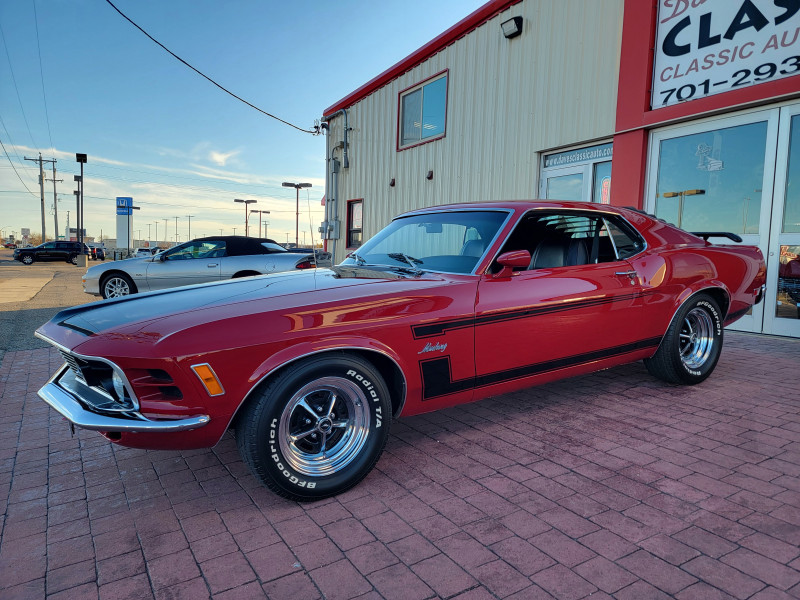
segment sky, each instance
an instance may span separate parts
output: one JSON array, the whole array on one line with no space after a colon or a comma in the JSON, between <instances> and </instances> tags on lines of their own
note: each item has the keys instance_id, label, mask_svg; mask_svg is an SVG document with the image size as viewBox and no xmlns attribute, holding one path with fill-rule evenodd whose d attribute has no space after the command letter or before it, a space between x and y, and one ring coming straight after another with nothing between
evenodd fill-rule
<instances>
[{"instance_id":1,"label":"sky","mask_svg":"<svg viewBox=\"0 0 800 600\"><path fill-rule=\"evenodd\" d=\"M41 211L38 164L24 158L56 159L59 235L63 235L68 219L75 228L76 153L88 154L84 171L84 218L87 237L116 237L115 197L133 197L133 237L171 242L209 235L245 233L245 205L233 203L234 198L258 200L248 208L271 211L269 215L251 214L250 235L257 235L259 215L268 222L262 234L281 242L294 241L296 190L280 186L283 181L312 183L312 188L300 191L300 243L311 243L321 220L325 178L325 139L277 122L233 98L169 55L121 16L106 0L1 0L0 5L0 231L0 237L20 236L22 227L41 233ZM261 109L308 131L323 111L483 5L486 0L391 0L384 2L361 0L279 2L272 0L111 0L120 11L178 56L227 89ZM53 182L45 181L46 230L49 239L54 234ZM52 164L45 163L45 179L53 179Z\"/></svg>"}]
</instances>

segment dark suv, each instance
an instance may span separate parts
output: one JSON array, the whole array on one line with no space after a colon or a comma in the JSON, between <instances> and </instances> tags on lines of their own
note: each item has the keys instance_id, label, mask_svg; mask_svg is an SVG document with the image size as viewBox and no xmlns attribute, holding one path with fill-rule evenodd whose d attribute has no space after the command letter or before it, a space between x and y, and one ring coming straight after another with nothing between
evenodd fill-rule
<instances>
[{"instance_id":1,"label":"dark suv","mask_svg":"<svg viewBox=\"0 0 800 600\"><path fill-rule=\"evenodd\" d=\"M88 247L78 242L66 241L50 241L35 247L29 248L18 248L14 250L13 258L27 265L37 261L48 261L59 260L77 264L77 256L80 254L90 254Z\"/></svg>"}]
</instances>

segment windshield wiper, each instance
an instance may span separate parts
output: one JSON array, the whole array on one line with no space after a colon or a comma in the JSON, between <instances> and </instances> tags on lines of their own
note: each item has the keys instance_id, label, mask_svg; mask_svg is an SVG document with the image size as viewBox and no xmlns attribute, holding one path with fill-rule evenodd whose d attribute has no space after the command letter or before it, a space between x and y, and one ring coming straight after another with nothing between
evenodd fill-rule
<instances>
[{"instance_id":1,"label":"windshield wiper","mask_svg":"<svg viewBox=\"0 0 800 600\"><path fill-rule=\"evenodd\" d=\"M410 267L410 269L403 267L393 267L404 272L410 272L416 275L420 275L423 271L416 266L418 264L423 264L422 260L410 256L404 253L387 253L388 257L398 261L407 263Z\"/></svg>"},{"instance_id":2,"label":"windshield wiper","mask_svg":"<svg viewBox=\"0 0 800 600\"><path fill-rule=\"evenodd\" d=\"M416 269L416 264L423 264L423 260L412 257L404 253L390 253L386 255L393 259L405 262L411 266L411 267Z\"/></svg>"}]
</instances>

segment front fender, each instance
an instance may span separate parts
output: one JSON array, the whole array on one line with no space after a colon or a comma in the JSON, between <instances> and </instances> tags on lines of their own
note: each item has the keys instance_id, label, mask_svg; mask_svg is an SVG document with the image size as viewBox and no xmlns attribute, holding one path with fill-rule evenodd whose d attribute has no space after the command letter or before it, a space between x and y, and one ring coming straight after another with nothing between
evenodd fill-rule
<instances>
[{"instance_id":1,"label":"front fender","mask_svg":"<svg viewBox=\"0 0 800 600\"><path fill-rule=\"evenodd\" d=\"M345 352L350 351L362 353L372 353L379 354L393 362L403 378L403 390L407 390L408 386L407 378L408 364L404 361L388 346L374 339L356 336L343 336L318 340L305 341L279 351L271 355L258 365L249 379L250 388L232 414L226 430L230 427L241 408L266 380L293 364L306 358L324 353ZM400 398L400 407L405 403L405 398Z\"/></svg>"}]
</instances>

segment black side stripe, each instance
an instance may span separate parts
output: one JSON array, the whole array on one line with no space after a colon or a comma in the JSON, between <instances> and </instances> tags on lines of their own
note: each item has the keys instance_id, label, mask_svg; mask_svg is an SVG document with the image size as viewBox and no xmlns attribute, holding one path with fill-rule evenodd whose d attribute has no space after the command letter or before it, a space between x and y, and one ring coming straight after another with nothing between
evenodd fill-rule
<instances>
[{"instance_id":1,"label":"black side stripe","mask_svg":"<svg viewBox=\"0 0 800 600\"><path fill-rule=\"evenodd\" d=\"M413 339L419 339L441 335L451 330L461 329L470 327L514 320L577 309L597 307L607 304L632 300L642 293L632 292L631 293L614 296L581 300L528 307L485 314L478 317L465 317L449 320L442 320L431 323L412 326Z\"/></svg>"},{"instance_id":2,"label":"black side stripe","mask_svg":"<svg viewBox=\"0 0 800 600\"><path fill-rule=\"evenodd\" d=\"M451 360L449 356L420 361L420 366L423 389L423 401L455 393L511 381L575 366L586 364L647 348L655 348L660 344L662 337L655 337L618 346L523 366L454 381L452 375Z\"/></svg>"}]
</instances>

